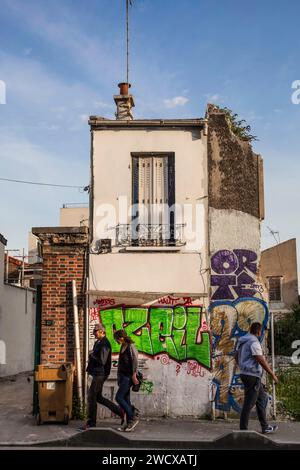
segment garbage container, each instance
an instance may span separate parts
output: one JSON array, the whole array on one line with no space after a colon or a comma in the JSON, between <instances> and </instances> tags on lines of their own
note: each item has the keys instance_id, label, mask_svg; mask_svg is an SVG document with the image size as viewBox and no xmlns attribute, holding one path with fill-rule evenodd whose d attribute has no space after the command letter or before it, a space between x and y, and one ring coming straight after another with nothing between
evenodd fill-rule
<instances>
[{"instance_id":1,"label":"garbage container","mask_svg":"<svg viewBox=\"0 0 300 470\"><path fill-rule=\"evenodd\" d=\"M64 363L62 364L46 364L38 365L35 374L35 380L38 384L38 390L39 412L36 417L37 424L41 424L45 422L62 422L67 425L71 417L72 411L73 383L74 367L71 363Z\"/></svg>"}]
</instances>

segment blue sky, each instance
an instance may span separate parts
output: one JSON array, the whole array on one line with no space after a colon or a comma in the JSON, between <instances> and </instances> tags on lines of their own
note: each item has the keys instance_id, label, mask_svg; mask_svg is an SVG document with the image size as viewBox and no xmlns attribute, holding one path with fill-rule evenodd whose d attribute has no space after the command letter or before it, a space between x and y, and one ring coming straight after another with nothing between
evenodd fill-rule
<instances>
[{"instance_id":1,"label":"blue sky","mask_svg":"<svg viewBox=\"0 0 300 470\"><path fill-rule=\"evenodd\" d=\"M288 0L283 4L274 1L258 0L134 0L131 10L131 50L130 79L136 103L135 118L163 118L203 117L207 101L231 108L248 121L259 140L253 148L264 157L265 173L266 218L262 230L262 247L275 244L266 226L280 232L281 241L294 237L300 242L300 194L298 190L300 169L299 150L300 120L300 105L291 103L292 82L300 78L300 42L299 29L300 1ZM125 0L50 0L0 0L0 79L6 83L6 105L0 105L0 152L2 177L74 185L87 185L89 177L89 130L86 119L92 113L113 118L114 106L112 96L117 90L116 84L125 79ZM87 196L74 189L54 189L0 182L0 195L2 202L1 232L8 240L8 248L27 247L27 233L32 226L58 225L59 208L63 203L87 202Z\"/></svg>"}]
</instances>

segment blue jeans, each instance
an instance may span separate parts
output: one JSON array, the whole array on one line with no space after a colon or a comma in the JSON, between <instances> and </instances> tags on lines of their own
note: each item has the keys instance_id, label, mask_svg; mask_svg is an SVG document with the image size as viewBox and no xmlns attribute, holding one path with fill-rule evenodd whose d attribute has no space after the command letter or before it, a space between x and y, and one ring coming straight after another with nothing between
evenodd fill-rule
<instances>
[{"instance_id":1,"label":"blue jeans","mask_svg":"<svg viewBox=\"0 0 300 470\"><path fill-rule=\"evenodd\" d=\"M132 378L124 375L119 375L118 378L118 390L116 394L116 401L125 412L127 417L127 422L131 421L133 418L134 409L130 401L130 389L132 385Z\"/></svg>"}]
</instances>

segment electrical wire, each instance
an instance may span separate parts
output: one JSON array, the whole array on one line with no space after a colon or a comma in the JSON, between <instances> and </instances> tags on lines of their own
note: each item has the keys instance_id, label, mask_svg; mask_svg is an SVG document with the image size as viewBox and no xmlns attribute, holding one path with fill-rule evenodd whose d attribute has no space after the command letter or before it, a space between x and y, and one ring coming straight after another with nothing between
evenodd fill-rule
<instances>
[{"instance_id":1,"label":"electrical wire","mask_svg":"<svg viewBox=\"0 0 300 470\"><path fill-rule=\"evenodd\" d=\"M35 185L46 186L54 187L71 188L81 189L85 191L89 190L88 189L88 186L83 186L67 185L57 184L47 183L35 182L29 181L19 180L4 178L0 177L0 180L3 181L18 183Z\"/></svg>"}]
</instances>

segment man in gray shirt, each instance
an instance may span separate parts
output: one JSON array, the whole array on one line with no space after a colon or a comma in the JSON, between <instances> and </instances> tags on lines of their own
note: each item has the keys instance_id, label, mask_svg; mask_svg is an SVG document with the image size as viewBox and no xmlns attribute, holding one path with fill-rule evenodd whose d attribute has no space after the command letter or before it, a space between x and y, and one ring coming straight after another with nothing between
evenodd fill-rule
<instances>
[{"instance_id":1,"label":"man in gray shirt","mask_svg":"<svg viewBox=\"0 0 300 470\"><path fill-rule=\"evenodd\" d=\"M276 425L272 426L267 423L266 416L266 407L268 398L261 381L263 369L272 377L275 383L278 383L278 379L270 367L263 354L259 338L261 335L262 324L256 322L251 325L250 332L239 339L236 346L235 359L240 369L240 376L244 386L244 402L240 417L240 430L247 430L251 410L256 404L257 413L262 429L262 433L267 434L275 432L278 428Z\"/></svg>"}]
</instances>

